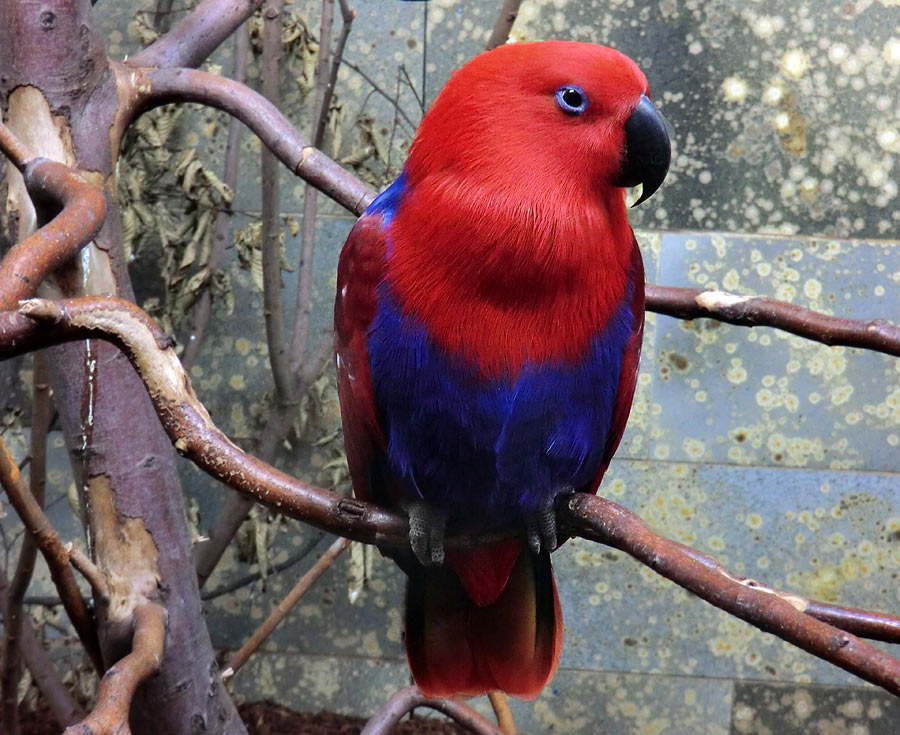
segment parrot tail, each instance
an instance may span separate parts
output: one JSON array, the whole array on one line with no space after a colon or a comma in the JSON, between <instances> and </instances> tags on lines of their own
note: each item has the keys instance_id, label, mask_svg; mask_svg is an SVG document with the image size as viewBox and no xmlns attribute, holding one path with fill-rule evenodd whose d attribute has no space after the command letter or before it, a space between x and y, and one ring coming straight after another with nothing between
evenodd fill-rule
<instances>
[{"instance_id":1,"label":"parrot tail","mask_svg":"<svg viewBox=\"0 0 900 735\"><path fill-rule=\"evenodd\" d=\"M410 576L406 613L406 643L409 666L419 688L425 696L479 695L496 689L524 699L534 699L555 674L561 652L563 628L561 610L548 552L536 556L525 549L521 539L508 539L479 549L447 550L447 564L439 567L417 567Z\"/></svg>"}]
</instances>

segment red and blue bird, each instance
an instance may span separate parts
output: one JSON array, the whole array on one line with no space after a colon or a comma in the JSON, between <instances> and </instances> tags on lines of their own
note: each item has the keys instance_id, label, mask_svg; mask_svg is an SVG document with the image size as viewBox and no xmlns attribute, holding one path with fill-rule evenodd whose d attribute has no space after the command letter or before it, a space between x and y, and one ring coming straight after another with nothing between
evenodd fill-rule
<instances>
[{"instance_id":1,"label":"red and blue bird","mask_svg":"<svg viewBox=\"0 0 900 735\"><path fill-rule=\"evenodd\" d=\"M339 261L335 311L336 355L345 444L354 491L359 498L403 510L409 515L411 550L388 552L409 576L405 625L408 658L415 681L425 695L478 694L497 689L524 698L534 698L555 673L561 651L563 622L549 554L557 545L554 504L561 494L596 491L623 433L635 389L644 321L644 274L641 256L626 214L624 188L643 184L641 202L659 188L669 167L670 145L666 122L650 101L646 78L633 61L613 49L588 43L552 41L506 45L477 56L453 75L423 119L401 176L370 205L348 237ZM444 531L475 533L521 523L523 534L475 548L443 547Z\"/></svg>"}]
</instances>

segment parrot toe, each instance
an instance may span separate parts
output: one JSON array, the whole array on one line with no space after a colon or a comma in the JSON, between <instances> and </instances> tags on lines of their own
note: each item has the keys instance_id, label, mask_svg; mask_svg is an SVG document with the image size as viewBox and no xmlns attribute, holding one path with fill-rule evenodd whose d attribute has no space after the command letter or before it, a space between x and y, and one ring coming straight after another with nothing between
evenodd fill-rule
<instances>
[{"instance_id":1,"label":"parrot toe","mask_svg":"<svg viewBox=\"0 0 900 735\"><path fill-rule=\"evenodd\" d=\"M440 565L444 563L444 548L443 543L446 520L446 515L424 501L420 501L411 504L407 509L409 520L409 538L412 549L417 559L423 566Z\"/></svg>"},{"instance_id":2,"label":"parrot toe","mask_svg":"<svg viewBox=\"0 0 900 735\"><path fill-rule=\"evenodd\" d=\"M540 554L542 550L553 551L557 545L557 536L556 519L554 498L548 498L542 502L537 512L526 518L526 530L529 548L536 554Z\"/></svg>"}]
</instances>

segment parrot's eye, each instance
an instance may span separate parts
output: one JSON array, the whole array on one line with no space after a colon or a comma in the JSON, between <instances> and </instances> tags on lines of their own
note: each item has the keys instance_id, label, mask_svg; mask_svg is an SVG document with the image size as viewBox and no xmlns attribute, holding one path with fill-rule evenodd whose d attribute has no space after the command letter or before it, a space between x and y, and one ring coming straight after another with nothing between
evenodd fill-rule
<instances>
[{"instance_id":1,"label":"parrot's eye","mask_svg":"<svg viewBox=\"0 0 900 735\"><path fill-rule=\"evenodd\" d=\"M567 85L558 89L555 94L557 103L562 110L567 113L580 115L585 111L588 105L588 101L584 92L580 87L573 85Z\"/></svg>"}]
</instances>

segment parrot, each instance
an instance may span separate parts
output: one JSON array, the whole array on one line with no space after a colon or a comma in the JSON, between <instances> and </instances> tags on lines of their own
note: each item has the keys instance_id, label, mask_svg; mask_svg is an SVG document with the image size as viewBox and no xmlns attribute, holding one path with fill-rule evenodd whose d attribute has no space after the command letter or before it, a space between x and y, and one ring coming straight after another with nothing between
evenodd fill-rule
<instances>
[{"instance_id":1,"label":"parrot","mask_svg":"<svg viewBox=\"0 0 900 735\"><path fill-rule=\"evenodd\" d=\"M420 122L401 173L367 208L350 232L339 257L334 315L337 386L350 477L356 497L407 513L410 547L382 550L406 572L405 644L412 677L426 697L473 696L493 691L533 700L555 674L562 648L563 620L549 554L557 545L555 503L562 495L596 491L624 432L636 384L644 321L644 272L640 251L627 217L624 189L642 184L641 203L658 189L667 174L671 153L669 125L651 101L646 78L632 59L609 47L571 40L506 44L480 54L455 71ZM521 532L474 545L444 544L445 533L476 534L513 527Z\"/></svg>"}]
</instances>

